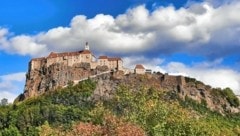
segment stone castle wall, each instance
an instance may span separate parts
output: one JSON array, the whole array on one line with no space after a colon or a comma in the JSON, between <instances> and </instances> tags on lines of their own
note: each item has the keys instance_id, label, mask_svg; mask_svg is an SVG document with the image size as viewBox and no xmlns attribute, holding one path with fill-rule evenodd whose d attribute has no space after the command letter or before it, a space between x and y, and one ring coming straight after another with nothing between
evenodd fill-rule
<instances>
[{"instance_id":1,"label":"stone castle wall","mask_svg":"<svg viewBox=\"0 0 240 136\"><path fill-rule=\"evenodd\" d=\"M45 67L48 67L55 63L63 63L63 64L68 66L72 66L77 63L89 63L91 68L91 69L95 69L98 66L106 66L110 69L115 69L122 70L123 64L122 60L119 58L114 58L98 59L98 60L90 53L81 53L72 55L60 56L56 56L52 57L52 52L48 57L33 59L30 61L29 66L31 70L35 70L33 69L39 70L43 64L47 66ZM58 54L53 54L56 55Z\"/></svg>"}]
</instances>

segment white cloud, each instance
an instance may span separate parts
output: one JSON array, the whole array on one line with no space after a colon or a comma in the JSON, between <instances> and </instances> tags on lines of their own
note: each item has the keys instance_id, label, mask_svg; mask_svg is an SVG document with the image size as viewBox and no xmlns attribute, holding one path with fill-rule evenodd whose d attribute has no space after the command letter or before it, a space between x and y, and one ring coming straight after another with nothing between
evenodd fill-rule
<instances>
[{"instance_id":1,"label":"white cloud","mask_svg":"<svg viewBox=\"0 0 240 136\"><path fill-rule=\"evenodd\" d=\"M132 69L134 69L136 64L140 64L144 65L144 67L148 69L152 69L154 71L160 71L164 73L165 73L165 69L164 71L160 66L164 61L164 59L156 58L149 59L144 57L145 56L128 56L130 57L125 57L123 58L124 66L124 67Z\"/></svg>"},{"instance_id":2,"label":"white cloud","mask_svg":"<svg viewBox=\"0 0 240 136\"><path fill-rule=\"evenodd\" d=\"M240 11L240 1L228 2L222 2L220 6L215 6L212 1L207 2L197 3L192 3L185 7L176 10L173 6L163 7L157 7L152 11L150 11L143 5L138 6L127 10L126 13L114 17L110 15L99 14L92 18L88 19L86 16L82 15L75 16L72 20L69 27L59 27L48 30L50 31L40 33L32 36L28 35L9 36L9 33L7 29L0 29L0 50L3 50L7 52L23 55L39 56L47 54L52 51L63 51L80 50L84 47L82 44L88 41L94 51L100 52L120 54L142 54L151 52L156 55L160 53L172 53L181 51L181 52L198 54L216 58L231 54L232 53L237 53L240 49L240 41L237 35L240 35L240 17L238 14Z\"/></svg>"},{"instance_id":3,"label":"white cloud","mask_svg":"<svg viewBox=\"0 0 240 136\"><path fill-rule=\"evenodd\" d=\"M4 98L8 99L8 103L13 103L14 99L18 96L16 93L11 93L7 91L1 91L0 94L0 100L2 100Z\"/></svg>"},{"instance_id":4,"label":"white cloud","mask_svg":"<svg viewBox=\"0 0 240 136\"><path fill-rule=\"evenodd\" d=\"M21 72L22 73L15 73L7 75L0 76L0 101L2 98L6 98L10 101L8 102L13 102L16 97L21 93L23 92L23 88L25 81L25 73Z\"/></svg>"},{"instance_id":5,"label":"white cloud","mask_svg":"<svg viewBox=\"0 0 240 136\"><path fill-rule=\"evenodd\" d=\"M7 42L6 36L7 34L8 36L9 32L6 28L1 28L0 26L0 50L5 50L6 52L6 45L8 41Z\"/></svg>"},{"instance_id":6,"label":"white cloud","mask_svg":"<svg viewBox=\"0 0 240 136\"><path fill-rule=\"evenodd\" d=\"M128 67L132 68L137 64L141 64L150 65L148 64L153 65L159 65L164 61L163 59L155 58L151 59L151 61L143 56L128 56L130 57L125 57L123 58L124 64L127 68Z\"/></svg>"},{"instance_id":7,"label":"white cloud","mask_svg":"<svg viewBox=\"0 0 240 136\"><path fill-rule=\"evenodd\" d=\"M238 0L205 0L205 1L210 3L216 7L218 7L224 4L230 4L228 3L238 2Z\"/></svg>"},{"instance_id":8,"label":"white cloud","mask_svg":"<svg viewBox=\"0 0 240 136\"><path fill-rule=\"evenodd\" d=\"M5 28L0 28L0 38L4 37L8 32L9 31Z\"/></svg>"},{"instance_id":9,"label":"white cloud","mask_svg":"<svg viewBox=\"0 0 240 136\"><path fill-rule=\"evenodd\" d=\"M9 38L8 39L9 35L11 35L7 29L0 29L0 50L3 50L7 52L7 53L14 54L27 55L36 56L40 56L46 54L48 51L46 47L46 44L41 44L37 42L35 37L33 36L22 35L16 36Z\"/></svg>"}]
</instances>

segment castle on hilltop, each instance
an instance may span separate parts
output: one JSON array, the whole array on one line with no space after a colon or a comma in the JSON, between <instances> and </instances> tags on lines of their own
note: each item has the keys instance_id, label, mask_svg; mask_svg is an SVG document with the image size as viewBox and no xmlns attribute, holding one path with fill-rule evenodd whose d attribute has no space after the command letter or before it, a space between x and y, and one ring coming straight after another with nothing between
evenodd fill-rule
<instances>
[{"instance_id":1,"label":"castle on hilltop","mask_svg":"<svg viewBox=\"0 0 240 136\"><path fill-rule=\"evenodd\" d=\"M134 70L123 67L123 61L121 58L117 57L99 56L97 59L95 56L90 50L88 43L86 43L85 48L82 50L74 52L70 52L58 53L52 52L47 56L45 57L32 59L29 63L29 67L28 71L26 75L26 82L23 94L18 98L22 100L32 97L38 96L48 91L55 90L55 89L68 86L70 82L71 83L75 84L88 79L92 78L96 78L102 77L106 78L110 75L112 75L113 79L120 79L124 77L123 75L127 74L131 75L131 73L140 74L151 74L151 70L146 70L144 66L140 64L136 65ZM174 78L167 75L163 75L162 79L168 86L168 83L181 83L182 79ZM107 87L102 89L108 90L112 88ZM145 77L151 77L150 75Z\"/></svg>"},{"instance_id":2,"label":"castle on hilltop","mask_svg":"<svg viewBox=\"0 0 240 136\"><path fill-rule=\"evenodd\" d=\"M47 67L55 63L63 63L63 64L68 66L72 66L77 63L89 63L91 68L92 69L96 69L97 66L107 66L109 69L114 70L123 70L123 62L121 58L117 57L99 56L98 60L90 50L88 43L86 43L85 48L85 49L80 51L74 52L69 52L59 53L51 52L47 57L37 58L32 59L29 64L30 70L34 70L39 69L41 68L42 64L46 64Z\"/></svg>"}]
</instances>

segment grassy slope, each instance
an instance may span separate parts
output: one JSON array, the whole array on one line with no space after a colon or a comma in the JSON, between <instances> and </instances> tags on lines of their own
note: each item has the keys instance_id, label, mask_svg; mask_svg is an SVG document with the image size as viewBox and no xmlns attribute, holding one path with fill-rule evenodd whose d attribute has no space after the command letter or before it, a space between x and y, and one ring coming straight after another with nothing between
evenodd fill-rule
<instances>
[{"instance_id":1,"label":"grassy slope","mask_svg":"<svg viewBox=\"0 0 240 136\"><path fill-rule=\"evenodd\" d=\"M93 102L90 97L97 84L90 80L87 80L75 86L70 86L44 95L36 98L32 98L20 103L4 107L0 107L0 136L3 135L32 135L79 135L83 134L90 135L122 135L126 134L133 135L207 135L240 135L240 115L222 116L207 109L204 103L198 104L190 99L186 99L186 101L174 100L166 101L162 99L165 95L162 91L155 88L145 89L141 89L135 92L130 91L126 86L119 86L118 90L112 99L107 101L97 101Z\"/></svg>"}]
</instances>

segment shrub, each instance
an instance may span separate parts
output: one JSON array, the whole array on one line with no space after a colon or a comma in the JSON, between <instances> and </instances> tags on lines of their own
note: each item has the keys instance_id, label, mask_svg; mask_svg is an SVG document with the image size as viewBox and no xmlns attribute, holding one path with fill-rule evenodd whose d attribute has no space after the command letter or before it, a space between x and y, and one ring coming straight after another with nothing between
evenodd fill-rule
<instances>
[{"instance_id":1,"label":"shrub","mask_svg":"<svg viewBox=\"0 0 240 136\"><path fill-rule=\"evenodd\" d=\"M185 79L186 83L193 82L194 82L195 84L196 80L195 78L185 77Z\"/></svg>"},{"instance_id":2,"label":"shrub","mask_svg":"<svg viewBox=\"0 0 240 136\"><path fill-rule=\"evenodd\" d=\"M238 107L240 104L239 99L237 97L230 88L226 88L223 90L223 94L227 100L230 104L231 106Z\"/></svg>"}]
</instances>

